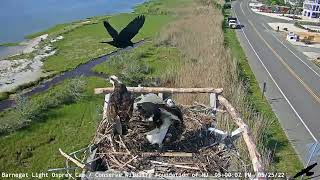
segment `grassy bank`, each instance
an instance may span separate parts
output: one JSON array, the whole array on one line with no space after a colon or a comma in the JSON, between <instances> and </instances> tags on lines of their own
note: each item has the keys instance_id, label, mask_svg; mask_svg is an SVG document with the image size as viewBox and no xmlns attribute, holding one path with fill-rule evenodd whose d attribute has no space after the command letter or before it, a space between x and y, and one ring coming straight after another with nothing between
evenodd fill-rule
<instances>
[{"instance_id":1,"label":"grassy bank","mask_svg":"<svg viewBox=\"0 0 320 180\"><path fill-rule=\"evenodd\" d=\"M136 86L139 84L145 86L152 86L156 85L157 79L164 79L166 74L167 74L171 71L173 67L177 66L181 62L181 57L180 53L176 48L164 47L157 47L151 42L147 42L145 45L138 47L135 51L116 56L105 62L97 66L93 69L95 72L102 73L108 75L114 74L120 77L125 82L130 85Z\"/></svg>"},{"instance_id":2,"label":"grassy bank","mask_svg":"<svg viewBox=\"0 0 320 180\"><path fill-rule=\"evenodd\" d=\"M0 137L0 145L5 148L0 149L0 170L7 172L44 172L48 169L54 167L63 167L63 162L58 153L58 148L62 148L69 151L83 147L88 144L93 136L96 126L100 118L101 100L104 96L92 96L93 87L99 87L106 86L106 81L98 78L85 78L86 87L83 93L84 97L75 103L70 101L54 106L54 102L60 102L59 98L66 97L61 95L61 93L65 93L65 86L69 82L65 82L55 87L46 93L42 93L34 97L30 100L32 105L25 107L35 109L37 104L51 103L52 107L47 107L46 110L38 111L37 116L33 117L29 125L23 129ZM8 119L7 123L17 120L21 121L14 109L6 112L1 113L0 117L1 123L2 128ZM53 95L60 94L55 99ZM25 112L30 112L30 110L25 110Z\"/></svg>"},{"instance_id":3,"label":"grassy bank","mask_svg":"<svg viewBox=\"0 0 320 180\"><path fill-rule=\"evenodd\" d=\"M246 96L248 100L252 105L255 111L261 113L265 118L270 120L272 123L268 128L267 139L266 143L269 148L274 151L274 164L273 169L278 171L287 172L291 173L298 172L303 166L298 157L282 128L270 105L266 99L262 98L262 92L249 65L247 58L237 38L236 33L233 29L225 28L224 33L226 46L230 48L233 58L237 60L237 62L239 69L239 77L246 85ZM225 10L225 17L229 16L230 12Z\"/></svg>"},{"instance_id":4,"label":"grassy bank","mask_svg":"<svg viewBox=\"0 0 320 180\"><path fill-rule=\"evenodd\" d=\"M44 72L48 72L51 76L41 77L38 82L33 82L17 87L17 89L10 92L12 94L19 90L37 85L41 80L49 78L56 74L74 69L81 64L88 62L92 59L109 53L115 50L115 48L106 44L99 43L105 41L111 38L103 26L103 21L108 19L111 24L119 31L120 31L133 19L140 14L146 14L146 22L138 35L133 40L134 42L145 38L149 38L155 35L158 30L173 18L172 14L165 13L161 12L162 7L171 7L178 4L177 2L164 1L160 3L151 2L150 5L142 4L144 5L137 6L134 13L126 13L109 16L102 16L87 18L87 19L70 23L60 24L41 32L35 33L27 36L29 39L37 37L44 34L49 34L48 38L44 41L40 43L40 48L50 44L57 51L54 55L44 59L44 63L43 68ZM25 53L6 58L10 60L21 59L31 59L37 54L37 50L31 53ZM59 36L64 36L62 40L52 43L50 41Z\"/></svg>"},{"instance_id":5,"label":"grassy bank","mask_svg":"<svg viewBox=\"0 0 320 180\"><path fill-rule=\"evenodd\" d=\"M158 13L158 15L154 9L151 14L148 14L148 8L144 8L144 6L139 6L135 13L118 14L113 16L106 16L89 18L85 20L75 22L68 24L60 24L42 32L36 33L28 36L28 38L33 38L43 34L49 34L48 39L41 43L39 47L44 47L50 43L57 52L54 55L44 59L43 71L51 76L40 77L39 81L33 82L18 87L9 93L14 94L18 90L37 85L41 80L49 78L56 74L74 69L81 64L85 63L95 58L110 53L116 49L110 45L99 43L111 38L103 26L103 20L108 19L111 24L119 31L123 29L127 24L139 14L146 13L146 22L138 35L134 38L134 42L145 38L149 38L155 35L158 30L173 18L173 16L169 14L165 15ZM32 59L37 53L37 51L18 55L6 58L10 60L21 59ZM63 36L63 39L57 42L51 44L50 40L58 36ZM167 5L171 5L173 3L163 2ZM162 3L156 5L163 6Z\"/></svg>"},{"instance_id":6,"label":"grassy bank","mask_svg":"<svg viewBox=\"0 0 320 180\"><path fill-rule=\"evenodd\" d=\"M8 110L0 113L0 123L2 135L0 137L0 144L4 147L0 151L0 170L7 172L45 172L48 168L62 167L64 162L58 152L58 148L62 148L66 152L77 150L89 144L94 134L97 125L101 118L101 113L103 101L103 95L97 96L93 95L93 88L98 87L105 87L109 85L103 78L84 78L86 86L84 93L80 93L85 96L78 100L69 101L69 96L73 97L69 81L65 81L45 92L34 96L26 100L22 98L20 104L17 108ZM93 18L99 22L89 24L81 25L77 22L70 24L59 25L45 32L51 37L62 35L66 38L54 44L59 52L53 57L48 58L45 62L45 68L49 71L59 72L73 68L78 65L100 55L105 54L115 49L110 46L105 44L101 44L98 42L108 38L105 30L102 24L103 19L109 18L109 16ZM127 81L136 85L137 82L132 81L132 75L146 79L150 79L150 82L154 82L157 77L161 75L164 69L171 63L176 63L180 57L178 51L173 48L166 48L156 47L150 42L121 56L126 59L121 63L114 61L115 66L109 67L107 62L95 68L96 71L117 74L124 78L123 73L130 69L133 74L129 74ZM166 24L173 19L173 14L158 14L156 9L151 15L146 13L146 23L135 40L152 37ZM110 17L110 22L118 29L122 28L140 12L129 14L121 14ZM142 66L144 63L147 70L140 73L136 73L136 68ZM172 5L171 1L163 1L155 5L163 6L163 4ZM138 7L141 11L149 11L148 8L144 8L145 4ZM29 37L31 38L40 35L42 32ZM119 64L124 69L117 69ZM117 60L120 56L111 58ZM126 61L132 62L130 66ZM138 61L141 64L135 65Z\"/></svg>"},{"instance_id":7,"label":"grassy bank","mask_svg":"<svg viewBox=\"0 0 320 180\"><path fill-rule=\"evenodd\" d=\"M0 92L0 101L3 100L10 98L9 97L9 93L5 92Z\"/></svg>"},{"instance_id":8,"label":"grassy bank","mask_svg":"<svg viewBox=\"0 0 320 180\"><path fill-rule=\"evenodd\" d=\"M9 42L7 43L0 43L0 46L4 46L6 47L13 46L17 46L21 44L18 42Z\"/></svg>"}]
</instances>

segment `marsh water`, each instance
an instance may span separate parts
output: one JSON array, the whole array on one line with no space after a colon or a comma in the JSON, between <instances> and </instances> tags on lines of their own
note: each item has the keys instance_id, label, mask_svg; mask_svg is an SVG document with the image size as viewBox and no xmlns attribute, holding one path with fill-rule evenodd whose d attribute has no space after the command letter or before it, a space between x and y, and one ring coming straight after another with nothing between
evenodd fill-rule
<instances>
[{"instance_id":1,"label":"marsh water","mask_svg":"<svg viewBox=\"0 0 320 180\"><path fill-rule=\"evenodd\" d=\"M64 1L60 0L0 0L0 43L9 42L15 42L23 40L26 35L44 30L57 24L64 23L87 18L92 16L112 14L122 12L130 12L135 5L144 2L144 0L68 0Z\"/></svg>"},{"instance_id":2,"label":"marsh water","mask_svg":"<svg viewBox=\"0 0 320 180\"><path fill-rule=\"evenodd\" d=\"M30 0L26 1L18 0L1 0L0 5L0 43L22 41L26 35L44 30L59 23L64 23L99 15L106 15L124 12L130 12L134 6L144 2L146 0L90 0L92 1L84 0L70 0L66 1L50 0ZM128 47L128 48L119 50L112 53L92 60L79 66L75 69L61 74L47 81L42 82L37 86L22 95L28 96L45 91L54 85L66 79L78 76L103 76L103 75L92 72L91 68L98 64L108 60L110 56L118 54L133 48ZM0 46L0 58L11 54L21 50L21 47L17 46L8 47ZM1 111L14 105L15 103L13 99L8 99L6 100L0 101L0 111ZM137 46L143 43L143 40L135 45Z\"/></svg>"},{"instance_id":3,"label":"marsh water","mask_svg":"<svg viewBox=\"0 0 320 180\"><path fill-rule=\"evenodd\" d=\"M31 96L37 93L43 92L47 90L52 86L57 84L67 79L83 76L88 76L86 77L92 76L101 77L107 79L107 75L101 74L91 71L92 68L99 64L108 60L112 56L118 55L126 51L129 51L138 46L142 45L144 42L144 40L138 41L140 42L135 43L133 47L128 47L124 49L119 49L106 55L92 59L86 63L80 65L76 68L72 70L63 73L56 76L51 79L41 82L36 86L32 88L28 91L21 93L21 95L26 96ZM13 99L6 99L8 100L4 100L0 101L0 112L15 105L15 100Z\"/></svg>"},{"instance_id":4,"label":"marsh water","mask_svg":"<svg viewBox=\"0 0 320 180\"><path fill-rule=\"evenodd\" d=\"M144 2L146 0L68 0L64 1L60 0L0 0L0 43L15 42L19 42L23 40L26 35L42 31L51 27L57 24L66 23L94 16L113 14L123 12L131 12L134 6ZM11 47L0 46L0 58L3 57L21 52L21 47L17 46Z\"/></svg>"}]
</instances>

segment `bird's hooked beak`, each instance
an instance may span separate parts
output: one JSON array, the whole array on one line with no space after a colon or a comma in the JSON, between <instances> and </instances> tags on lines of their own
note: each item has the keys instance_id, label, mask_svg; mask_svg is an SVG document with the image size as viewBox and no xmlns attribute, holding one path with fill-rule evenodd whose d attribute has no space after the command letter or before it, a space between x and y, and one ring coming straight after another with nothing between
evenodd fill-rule
<instances>
[{"instance_id":1,"label":"bird's hooked beak","mask_svg":"<svg viewBox=\"0 0 320 180\"><path fill-rule=\"evenodd\" d=\"M121 82L118 78L117 76L113 75L109 77L109 82L113 84L114 87L115 83L116 82L121 83Z\"/></svg>"},{"instance_id":2,"label":"bird's hooked beak","mask_svg":"<svg viewBox=\"0 0 320 180\"><path fill-rule=\"evenodd\" d=\"M166 100L166 104L170 107L176 106L175 105L175 104L173 100L169 98L169 99Z\"/></svg>"},{"instance_id":3,"label":"bird's hooked beak","mask_svg":"<svg viewBox=\"0 0 320 180\"><path fill-rule=\"evenodd\" d=\"M113 86L114 88L115 83L114 85L114 81L110 76L108 79L109 81Z\"/></svg>"}]
</instances>

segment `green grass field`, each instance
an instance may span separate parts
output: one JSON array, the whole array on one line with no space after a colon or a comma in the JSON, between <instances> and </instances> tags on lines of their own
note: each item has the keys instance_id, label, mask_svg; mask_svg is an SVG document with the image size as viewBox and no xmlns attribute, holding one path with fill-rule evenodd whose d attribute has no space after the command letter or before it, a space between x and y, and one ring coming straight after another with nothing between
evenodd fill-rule
<instances>
[{"instance_id":1,"label":"green grass field","mask_svg":"<svg viewBox=\"0 0 320 180\"><path fill-rule=\"evenodd\" d=\"M128 84L133 86L137 86L139 84L147 85L153 80L157 78L163 78L165 74L172 72L172 68L177 67L180 62L181 55L179 51L175 48L163 47L155 47L152 42L148 42L131 52L125 53L121 55L112 57L110 60L103 63L93 68L95 72L111 75L113 74L118 76L122 79Z\"/></svg>"},{"instance_id":2,"label":"green grass field","mask_svg":"<svg viewBox=\"0 0 320 180\"><path fill-rule=\"evenodd\" d=\"M142 39L150 38L156 34L165 24L174 19L173 15L168 13L164 15L160 12L154 11L150 14L146 11L150 8L157 6L156 10L161 11L167 7L171 7L177 5L177 3L166 0L155 4L152 0L150 3L151 5L143 4L137 7L134 13L126 13L109 16L103 16L87 18L87 19L70 23L60 24L41 32L35 33L27 36L26 38L33 38L47 33L50 37L39 45L42 47L49 43L49 39L62 35L65 39L52 44L57 51L55 55L49 57L44 60L43 70L51 75L46 78L49 78L56 74L74 69L81 64L85 63L95 58L109 53L117 49L109 45L100 43L102 41L112 40L103 26L103 20L108 20L119 32L133 19L140 14L146 14L146 19L145 24L133 41L136 42ZM7 59L11 60L27 58L32 58L35 56L35 52L30 53L21 54L10 57ZM19 90L28 87L33 86L38 84L38 82L32 83L32 82L24 86L18 87ZM15 93L15 91L9 93Z\"/></svg>"},{"instance_id":3,"label":"green grass field","mask_svg":"<svg viewBox=\"0 0 320 180\"><path fill-rule=\"evenodd\" d=\"M247 85L247 97L255 110L260 113L264 116L272 121L272 124L268 131L267 147L275 151L274 163L272 169L281 172L289 172L291 173L298 172L303 166L298 157L282 128L270 105L266 99L262 97L262 93L260 88L250 67L246 56L237 38L235 31L225 27L225 41L226 45L231 49L232 55L237 61L238 66L240 71L239 76L243 82ZM226 10L225 15L227 18L229 12Z\"/></svg>"},{"instance_id":4,"label":"green grass field","mask_svg":"<svg viewBox=\"0 0 320 180\"><path fill-rule=\"evenodd\" d=\"M52 108L45 112L42 112L41 119L39 119L26 128L0 137L0 145L6 148L1 148L0 153L0 170L7 172L44 172L50 168L59 167L63 166L63 160L58 153L58 148L61 148L68 152L78 149L87 145L92 139L96 126L100 119L100 114L103 102L103 96L93 96L93 88L107 86L106 81L98 78L86 78L85 80L87 85L86 88L85 97L76 103L66 104L60 106L56 108ZM47 92L37 96L44 96L51 92ZM2 119L4 114L0 117L0 121Z\"/></svg>"},{"instance_id":5,"label":"green grass field","mask_svg":"<svg viewBox=\"0 0 320 180\"><path fill-rule=\"evenodd\" d=\"M103 26L102 20L94 24L83 25L83 26L63 34L64 39L56 43L55 46L57 49L57 53L54 55L49 57L44 63L44 70L48 71L52 71L56 73L65 71L73 69L80 64L85 63L94 58L111 52L116 49L106 44L99 43L99 42L108 40L110 37ZM134 38L134 41L153 36L156 31L166 23L169 21L170 17L163 15L147 15L145 24L140 31L139 35ZM136 14L119 14L109 18L110 23L119 31L124 27L134 18L138 15Z\"/></svg>"},{"instance_id":6,"label":"green grass field","mask_svg":"<svg viewBox=\"0 0 320 180\"><path fill-rule=\"evenodd\" d=\"M0 170L7 172L45 172L50 168L63 167L64 160L59 153L58 149L61 148L66 152L70 152L81 148L89 144L93 137L97 125L101 119L103 100L103 95L93 95L93 89L96 87L105 87L109 85L102 78L84 78L87 85L85 93L86 96L79 101L65 104L60 102L59 97L55 98L50 98L62 92L67 82L64 82L52 88L48 91L30 98L31 104L44 104L42 103L57 104L53 107L40 108L39 113L36 117L24 127L22 122L14 109L8 110L0 113L0 125L3 133L0 137L0 145L6 148L1 148L0 153ZM74 68L78 65L98 56L108 53L116 49L108 45L98 43L107 39L106 32L101 22L105 17L95 17L96 23L84 25L76 25L77 23L59 25L46 31L51 36L56 36L62 34L65 38L55 44L58 51L56 55L49 58L45 61L45 70L55 72L65 71ZM167 48L155 47L150 41L130 53L126 53L128 57L135 57L134 62L140 61L151 67L151 71L146 72L145 77L156 77L162 75L165 66L176 61L179 57L178 51L173 48ZM134 41L155 36L159 32L162 27L173 19L171 15L150 15L146 14L146 23ZM132 14L121 14L110 17L110 22L115 28L120 29L126 25L130 20L138 15L134 13ZM119 70L108 67L108 62L94 68L101 73L112 73L118 75L124 69ZM30 38L43 34L43 32L27 36ZM5 97L5 94L0 94L1 96ZM170 2L167 0L163 3Z\"/></svg>"}]
</instances>

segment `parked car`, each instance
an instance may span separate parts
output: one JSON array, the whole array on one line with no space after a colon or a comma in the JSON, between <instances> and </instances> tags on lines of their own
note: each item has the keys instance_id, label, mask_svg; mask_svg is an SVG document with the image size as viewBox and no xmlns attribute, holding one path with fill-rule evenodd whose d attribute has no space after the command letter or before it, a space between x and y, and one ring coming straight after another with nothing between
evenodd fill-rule
<instances>
[{"instance_id":1,"label":"parked car","mask_svg":"<svg viewBox=\"0 0 320 180\"><path fill-rule=\"evenodd\" d=\"M228 24L230 20L234 20L237 21L237 18L235 17L229 16L227 19Z\"/></svg>"},{"instance_id":2,"label":"parked car","mask_svg":"<svg viewBox=\"0 0 320 180\"><path fill-rule=\"evenodd\" d=\"M232 17L228 17L228 20L227 18L229 28L235 29L239 27L239 25L237 19L238 18Z\"/></svg>"}]
</instances>

